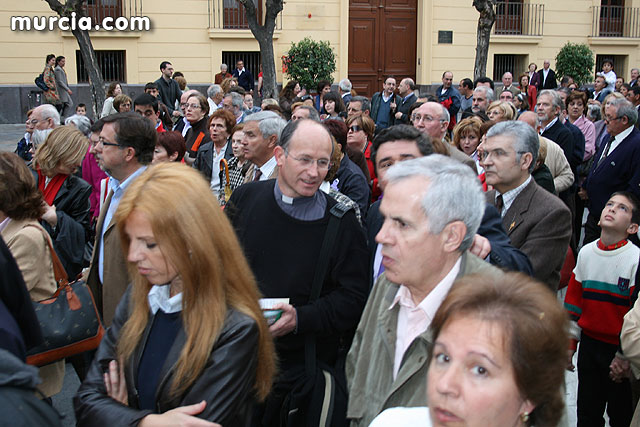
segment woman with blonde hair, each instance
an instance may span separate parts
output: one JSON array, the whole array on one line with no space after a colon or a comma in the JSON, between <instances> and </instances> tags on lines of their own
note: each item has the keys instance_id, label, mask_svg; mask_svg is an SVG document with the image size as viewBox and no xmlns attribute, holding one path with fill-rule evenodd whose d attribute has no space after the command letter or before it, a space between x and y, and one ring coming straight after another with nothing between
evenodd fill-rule
<instances>
[{"instance_id":1,"label":"woman with blonde hair","mask_svg":"<svg viewBox=\"0 0 640 427\"><path fill-rule=\"evenodd\" d=\"M57 289L50 249L51 239L38 220L45 212L42 195L36 185L33 175L22 159L14 153L0 152L0 236L6 243L16 261L32 300L39 301L52 297ZM63 386L65 362L62 360L39 368L39 374L43 381L38 387L45 397L49 397L59 392Z\"/></svg>"},{"instance_id":2,"label":"woman with blonde hair","mask_svg":"<svg viewBox=\"0 0 640 427\"><path fill-rule=\"evenodd\" d=\"M487 115L489 119L495 122L514 120L516 116L516 110L514 106L510 102L497 100L492 102L487 109Z\"/></svg>"},{"instance_id":3,"label":"woman with blonde hair","mask_svg":"<svg viewBox=\"0 0 640 427\"><path fill-rule=\"evenodd\" d=\"M132 104L132 100L129 96L124 94L120 94L115 97L113 102L113 106L116 111L120 113L123 113L131 111Z\"/></svg>"},{"instance_id":4,"label":"woman with blonde hair","mask_svg":"<svg viewBox=\"0 0 640 427\"><path fill-rule=\"evenodd\" d=\"M209 189L208 183L193 169L179 163L162 163L151 167L132 183L121 200L115 218L128 261L132 283L119 305L113 322L102 341L87 377L80 388L74 402L78 425L176 425L180 423L206 420L226 426L248 426L254 401L264 399L269 392L275 369L273 342L258 303L259 291L232 227Z\"/></svg>"},{"instance_id":5,"label":"woman with blonde hair","mask_svg":"<svg viewBox=\"0 0 640 427\"><path fill-rule=\"evenodd\" d=\"M37 177L37 186L43 194L45 203L45 212L42 216L42 225L47 230L54 242L54 247L71 281L83 270L84 250L90 231L90 203L91 185L74 174L81 165L88 149L89 141L82 132L71 126L60 126L49 133L44 142L40 145L35 153L32 166Z\"/></svg>"}]
</instances>

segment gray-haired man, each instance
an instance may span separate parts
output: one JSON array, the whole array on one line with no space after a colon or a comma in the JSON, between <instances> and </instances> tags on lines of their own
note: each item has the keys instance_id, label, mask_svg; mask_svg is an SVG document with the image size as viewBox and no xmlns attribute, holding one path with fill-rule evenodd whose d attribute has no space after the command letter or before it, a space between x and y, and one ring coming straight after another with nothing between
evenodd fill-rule
<instances>
[{"instance_id":1,"label":"gray-haired man","mask_svg":"<svg viewBox=\"0 0 640 427\"><path fill-rule=\"evenodd\" d=\"M556 291L559 283L561 268L565 259L571 235L571 215L569 210L559 198L538 186L531 176L538 156L539 140L535 131L526 123L518 121L509 121L496 124L489 131L485 142L481 144L481 164L485 171L487 184L492 185L495 189L486 193L487 201L494 204L502 216L502 222L512 244L527 255L532 264L534 277L546 284L551 290Z\"/></svg>"},{"instance_id":2,"label":"gray-haired man","mask_svg":"<svg viewBox=\"0 0 640 427\"><path fill-rule=\"evenodd\" d=\"M261 181L278 177L278 171L277 163L274 154L274 150L280 138L280 135L287 123L276 113L269 111L263 111L247 116L243 130L244 134L242 142L245 158L251 162L252 166L246 173L244 182Z\"/></svg>"},{"instance_id":3,"label":"gray-haired man","mask_svg":"<svg viewBox=\"0 0 640 427\"><path fill-rule=\"evenodd\" d=\"M429 156L401 162L391 167L385 175L386 182L385 193L379 208L385 220L375 240L382 246L382 264L385 270L376 283L368 300L347 358L346 372L349 391L348 417L352 426L367 426L384 409L399 406L426 406L426 375L432 342L428 330L431 319L456 279L477 272L499 275L501 271L468 252L483 215L485 202L477 176L466 166L457 161L441 155L434 154Z\"/></svg>"}]
</instances>

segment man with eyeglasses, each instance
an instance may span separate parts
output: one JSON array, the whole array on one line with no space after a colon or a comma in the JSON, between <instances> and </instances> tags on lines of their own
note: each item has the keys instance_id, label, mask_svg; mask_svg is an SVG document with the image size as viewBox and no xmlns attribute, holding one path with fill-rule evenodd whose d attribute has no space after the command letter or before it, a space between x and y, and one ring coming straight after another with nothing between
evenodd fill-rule
<instances>
[{"instance_id":1,"label":"man with eyeglasses","mask_svg":"<svg viewBox=\"0 0 640 427\"><path fill-rule=\"evenodd\" d=\"M570 211L559 198L538 186L531 176L537 160L539 148L538 134L528 125L520 121L500 122L489 129L485 141L480 146L481 165L485 171L487 183L495 189L486 193L487 201L494 204L500 213L503 225L509 236L512 245L519 249L527 255L533 268L534 277L546 284L554 293L558 287L561 269L564 262L571 236L572 228Z\"/></svg>"},{"instance_id":2,"label":"man with eyeglasses","mask_svg":"<svg viewBox=\"0 0 640 427\"><path fill-rule=\"evenodd\" d=\"M583 185L588 200L587 204L589 212L585 226L585 244L593 241L600 237L599 219L603 208L612 194L618 191L629 191L640 197L640 131L634 126L638 120L638 111L630 102L624 99L613 98L608 101L605 107L605 121L609 138L604 140L594 156L594 160L588 176ZM637 235L631 235L630 238L637 246L639 242Z\"/></svg>"},{"instance_id":3,"label":"man with eyeglasses","mask_svg":"<svg viewBox=\"0 0 640 427\"><path fill-rule=\"evenodd\" d=\"M53 129L60 125L60 115L56 109L50 104L44 104L35 108L32 113L29 119L29 124L34 127L35 130L40 130Z\"/></svg>"},{"instance_id":4,"label":"man with eyeglasses","mask_svg":"<svg viewBox=\"0 0 640 427\"><path fill-rule=\"evenodd\" d=\"M356 117L364 115L366 116L370 116L371 103L370 103L369 99L363 96L354 96L351 100L347 107L347 112L348 118Z\"/></svg>"},{"instance_id":5,"label":"man with eyeglasses","mask_svg":"<svg viewBox=\"0 0 640 427\"><path fill-rule=\"evenodd\" d=\"M440 145L434 142L434 146L440 149L435 151L447 155L467 165L477 174L477 169L474 160L465 154L445 140L450 120L450 116L448 111L442 104L435 102L426 102L413 111L413 123L414 127L431 138L432 141L441 141ZM446 153L442 152L446 149Z\"/></svg>"},{"instance_id":6,"label":"man with eyeglasses","mask_svg":"<svg viewBox=\"0 0 640 427\"><path fill-rule=\"evenodd\" d=\"M166 132L160 118L160 113L157 98L149 94L145 93L138 96L134 101L134 111L151 122L158 133Z\"/></svg>"},{"instance_id":7,"label":"man with eyeglasses","mask_svg":"<svg viewBox=\"0 0 640 427\"><path fill-rule=\"evenodd\" d=\"M123 194L131 184L146 168L151 162L157 139L157 134L150 120L132 112L114 114L102 119L103 125L97 144L91 146L90 152L95 156L101 169L109 175L108 186L108 194L100 212L96 227L96 238L90 266L86 275L86 282L91 289L106 327L110 325L116 308L130 281L128 276L126 259L123 253L117 228L113 218Z\"/></svg>"},{"instance_id":8,"label":"man with eyeglasses","mask_svg":"<svg viewBox=\"0 0 640 427\"><path fill-rule=\"evenodd\" d=\"M353 210L346 210L333 199L319 189L330 167L333 146L329 131L319 123L303 119L289 123L283 131L275 151L279 172L277 179L245 184L234 191L225 209L234 227L262 294L267 298L288 298L288 303L279 303L272 308L281 311L280 317L269 328L275 340L280 373L266 402L255 411L254 425L277 425L284 399L295 382L305 375L305 340L314 340L318 364L326 367L338 384L345 386L343 366L346 353L367 298L367 255L365 237ZM329 261L325 271L315 271L331 218L339 218L337 237L328 249ZM346 412L346 396L337 394L333 414L335 422L344 421ZM322 278L320 296L310 303L312 284L317 273ZM332 213L337 209L344 213L341 217ZM299 408L299 412L304 413L306 408Z\"/></svg>"}]
</instances>

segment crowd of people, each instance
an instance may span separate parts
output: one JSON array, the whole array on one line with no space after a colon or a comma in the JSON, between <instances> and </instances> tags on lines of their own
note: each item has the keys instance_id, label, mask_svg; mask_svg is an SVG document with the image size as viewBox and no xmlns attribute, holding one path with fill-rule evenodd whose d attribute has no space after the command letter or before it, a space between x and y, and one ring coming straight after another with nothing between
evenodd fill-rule
<instances>
[{"instance_id":1,"label":"crowd of people","mask_svg":"<svg viewBox=\"0 0 640 427\"><path fill-rule=\"evenodd\" d=\"M160 63L161 78L145 85L143 94L127 96L118 82L110 83L100 117L91 122L82 103L73 115L57 81L65 59L49 55L44 77L51 89L46 103L27 112L26 133L13 153L0 154L0 265L0 319L6 332L0 341L5 373L43 379L37 390L46 402L62 388L64 360L40 368L39 375L23 363L33 340L9 295L19 285L36 301L52 296L56 289L50 257L55 250L69 278L83 278L90 288L107 331L98 349L69 358L82 384L73 401L79 425L218 425L227 426L566 425L564 370L574 370L574 352L578 349L577 425L602 425L605 408L612 425L630 425L638 401L640 308L636 305L639 261L640 190L639 71L633 68L629 84L614 73L611 60L596 74L593 91L563 75L559 85L548 60L539 71L534 63L520 75L506 71L497 87L490 78L461 79L456 89L452 72L446 71L434 93L421 93L412 78L387 77L371 99L356 93L348 79L318 82L317 88L303 88L297 80L285 83L278 99L262 98L262 72L256 81L240 60L231 74L224 63L206 94L190 89L168 60ZM32 391L36 379L15 386Z\"/></svg>"}]
</instances>

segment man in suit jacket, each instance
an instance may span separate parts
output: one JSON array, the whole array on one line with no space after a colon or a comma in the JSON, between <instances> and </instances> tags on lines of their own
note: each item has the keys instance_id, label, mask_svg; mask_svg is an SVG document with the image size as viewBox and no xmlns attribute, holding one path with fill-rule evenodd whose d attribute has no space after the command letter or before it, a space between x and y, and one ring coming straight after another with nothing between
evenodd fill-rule
<instances>
[{"instance_id":1,"label":"man in suit jacket","mask_svg":"<svg viewBox=\"0 0 640 427\"><path fill-rule=\"evenodd\" d=\"M376 133L395 124L395 112L397 107L401 102L401 98L394 93L396 86L396 79L392 77L388 77L383 84L383 90L374 94L371 101L371 117L374 121L376 125Z\"/></svg>"},{"instance_id":2,"label":"man in suit jacket","mask_svg":"<svg viewBox=\"0 0 640 427\"><path fill-rule=\"evenodd\" d=\"M255 82L254 83L254 78L250 71L245 69L243 60L238 60L232 75L238 79L238 85L244 88L246 92L253 93L254 86Z\"/></svg>"},{"instance_id":3,"label":"man in suit jacket","mask_svg":"<svg viewBox=\"0 0 640 427\"><path fill-rule=\"evenodd\" d=\"M537 85L536 87L538 91L545 89L557 89L557 84L556 75L554 70L550 69L550 64L549 60L545 60L543 64L543 69L539 70L538 73Z\"/></svg>"},{"instance_id":4,"label":"man in suit jacket","mask_svg":"<svg viewBox=\"0 0 640 427\"><path fill-rule=\"evenodd\" d=\"M66 63L66 59L63 55L56 58L56 64L54 71L56 83L60 99L63 105L60 116L65 117L69 116L73 103L71 96L73 92L69 87L66 72L64 69Z\"/></svg>"},{"instance_id":5,"label":"man in suit jacket","mask_svg":"<svg viewBox=\"0 0 640 427\"><path fill-rule=\"evenodd\" d=\"M269 179L276 178L278 173L277 162L274 154L274 150L278 143L282 131L287 123L277 114L271 111L262 111L247 116L243 128L244 136L242 142L244 147L245 159L250 161L252 165L247 171L245 178L245 183L253 181L263 181Z\"/></svg>"},{"instance_id":6,"label":"man in suit jacket","mask_svg":"<svg viewBox=\"0 0 640 427\"><path fill-rule=\"evenodd\" d=\"M114 216L123 194L130 185L146 168L152 159L157 139L157 133L150 121L135 113L119 113L103 118L104 123L98 143L90 149L96 158L100 167L109 175L109 192L99 215L96 230L96 240L86 281L92 291L106 326L111 324L116 308L130 281L128 276L126 258L122 251L121 243Z\"/></svg>"},{"instance_id":7,"label":"man in suit jacket","mask_svg":"<svg viewBox=\"0 0 640 427\"><path fill-rule=\"evenodd\" d=\"M594 86L594 90L591 97L588 101L589 104L596 104L600 105L611 92L607 87L607 83L603 75L598 75L595 79Z\"/></svg>"},{"instance_id":8,"label":"man in suit jacket","mask_svg":"<svg viewBox=\"0 0 640 427\"><path fill-rule=\"evenodd\" d=\"M395 119L395 124L408 124L410 121L408 114L410 108L417 100L417 96L413 93L416 87L414 81L410 78L404 78L398 86L398 92L401 98L401 101L396 108Z\"/></svg>"},{"instance_id":9,"label":"man in suit jacket","mask_svg":"<svg viewBox=\"0 0 640 427\"><path fill-rule=\"evenodd\" d=\"M519 121L499 122L488 131L486 141L482 144L483 156L481 164L485 170L487 183L496 189L486 193L487 201L494 204L502 216L502 221L513 246L518 248L528 256L533 268L534 277L546 284L552 291L556 291L560 277L560 271L565 259L571 236L571 217L569 209L555 196L537 185L531 176L539 152L539 139L534 130L524 122Z\"/></svg>"},{"instance_id":10,"label":"man in suit jacket","mask_svg":"<svg viewBox=\"0 0 640 427\"><path fill-rule=\"evenodd\" d=\"M600 237L600 230L598 224L602 210L613 193L617 191L629 191L640 197L640 132L634 126L638 119L638 112L631 103L624 99L611 99L605 109L605 118L608 133L611 137L603 142L594 156L593 164L583 187L588 198L589 215L585 227L585 244L595 240ZM632 241L637 244L637 236L631 236Z\"/></svg>"},{"instance_id":11,"label":"man in suit jacket","mask_svg":"<svg viewBox=\"0 0 640 427\"><path fill-rule=\"evenodd\" d=\"M636 68L632 68L631 71L631 76L629 84L632 87L638 85L638 79L640 76L640 69Z\"/></svg>"},{"instance_id":12,"label":"man in suit jacket","mask_svg":"<svg viewBox=\"0 0 640 427\"><path fill-rule=\"evenodd\" d=\"M578 164L583 160L576 155L573 137L570 130L563 124L560 116L564 105L560 96L556 91L550 90L544 90L538 95L536 108L540 129L539 134L553 141L561 147L575 175Z\"/></svg>"}]
</instances>

